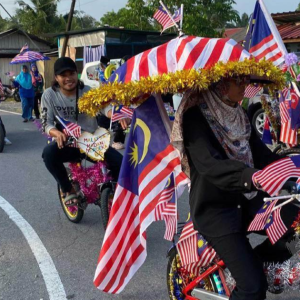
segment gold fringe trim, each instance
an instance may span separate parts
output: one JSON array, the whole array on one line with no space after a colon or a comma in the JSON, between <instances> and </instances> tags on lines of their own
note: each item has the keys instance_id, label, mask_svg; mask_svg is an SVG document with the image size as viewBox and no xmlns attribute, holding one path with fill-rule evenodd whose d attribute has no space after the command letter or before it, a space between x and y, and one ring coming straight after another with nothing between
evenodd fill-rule
<instances>
[{"instance_id":1,"label":"gold fringe trim","mask_svg":"<svg viewBox=\"0 0 300 300\"><path fill-rule=\"evenodd\" d=\"M189 89L199 90L205 90L213 83L218 82L221 78L228 77L246 75L266 76L275 83L269 85L271 92L275 89L282 89L284 85L285 81L283 72L269 61L263 60L257 62L253 59L247 59L241 62L237 61L232 61L225 63L219 62L209 69L194 69L177 71L173 73L164 74L151 77L143 77L138 81L133 81L126 83L120 83L116 82L103 85L96 89L92 89L83 95L79 100L79 110L94 117L99 111L110 103L121 104L128 106L132 104L138 105L145 101L151 93L175 93L182 92Z\"/></svg>"}]
</instances>

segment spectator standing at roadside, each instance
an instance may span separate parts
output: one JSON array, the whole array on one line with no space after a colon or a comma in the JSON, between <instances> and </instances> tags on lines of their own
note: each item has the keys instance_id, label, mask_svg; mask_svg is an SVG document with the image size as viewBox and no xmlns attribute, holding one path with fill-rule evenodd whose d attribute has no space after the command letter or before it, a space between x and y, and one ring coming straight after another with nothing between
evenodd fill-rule
<instances>
[{"instance_id":1,"label":"spectator standing at roadside","mask_svg":"<svg viewBox=\"0 0 300 300\"><path fill-rule=\"evenodd\" d=\"M31 72L32 82L35 94L34 97L34 106L33 108L36 119L39 119L40 117L39 105L41 101L41 97L43 92L44 81L42 76L39 72L36 63L31 63Z\"/></svg>"},{"instance_id":2,"label":"spectator standing at roadside","mask_svg":"<svg viewBox=\"0 0 300 300\"><path fill-rule=\"evenodd\" d=\"M34 88L32 82L32 78L28 71L28 67L25 65L23 65L20 73L16 78L15 80L11 79L15 87L19 87L19 92L21 100L22 106L22 112L23 122L33 121L32 112L34 105L34 94L35 96Z\"/></svg>"}]
</instances>

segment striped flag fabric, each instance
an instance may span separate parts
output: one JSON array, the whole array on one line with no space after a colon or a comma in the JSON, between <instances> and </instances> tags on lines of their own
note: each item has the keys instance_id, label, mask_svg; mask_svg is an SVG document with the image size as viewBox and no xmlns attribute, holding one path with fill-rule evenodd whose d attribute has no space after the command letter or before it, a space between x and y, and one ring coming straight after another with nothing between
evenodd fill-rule
<instances>
[{"instance_id":1,"label":"striped flag fabric","mask_svg":"<svg viewBox=\"0 0 300 300\"><path fill-rule=\"evenodd\" d=\"M21 47L20 53L22 53L28 50L29 48L27 43L26 42L22 48Z\"/></svg>"},{"instance_id":2,"label":"striped flag fabric","mask_svg":"<svg viewBox=\"0 0 300 300\"><path fill-rule=\"evenodd\" d=\"M265 225L274 206L276 205L277 201L278 200L270 201L272 200L265 202L261 209L258 211L255 217L251 223L248 228L248 231L260 231L264 229L265 227Z\"/></svg>"},{"instance_id":3,"label":"striped flag fabric","mask_svg":"<svg viewBox=\"0 0 300 300\"><path fill-rule=\"evenodd\" d=\"M244 97L247 98L252 98L256 96L262 89L262 87L253 85L248 85L245 90L245 92Z\"/></svg>"},{"instance_id":4,"label":"striped flag fabric","mask_svg":"<svg viewBox=\"0 0 300 300\"><path fill-rule=\"evenodd\" d=\"M280 141L288 144L292 146L297 145L297 131L300 125L300 100L296 90L292 87L289 89L287 88L282 91L279 96L280 102L281 129L280 136Z\"/></svg>"},{"instance_id":5,"label":"striped flag fabric","mask_svg":"<svg viewBox=\"0 0 300 300\"><path fill-rule=\"evenodd\" d=\"M288 230L281 218L280 212L282 207L278 207L280 208L274 210L270 215L267 220L264 229L265 229L270 240L272 244L275 244L286 232Z\"/></svg>"},{"instance_id":6,"label":"striped flag fabric","mask_svg":"<svg viewBox=\"0 0 300 300\"><path fill-rule=\"evenodd\" d=\"M175 25L173 21L174 20L176 24L178 22L181 20L182 14L181 8L175 11L171 18L169 14L163 6L160 6L156 11L153 16L153 18L159 22L162 26L163 27L162 32L171 27L175 26Z\"/></svg>"},{"instance_id":7,"label":"striped flag fabric","mask_svg":"<svg viewBox=\"0 0 300 300\"><path fill-rule=\"evenodd\" d=\"M189 215L188 220L183 228L180 237L176 246L179 255L183 266L190 272L193 268L197 269L197 268L206 266L213 260L216 255L216 253L212 247L208 245L207 241L194 229L190 214ZM195 272L195 270L192 271Z\"/></svg>"},{"instance_id":8,"label":"striped flag fabric","mask_svg":"<svg viewBox=\"0 0 300 300\"><path fill-rule=\"evenodd\" d=\"M123 105L117 105L119 106L114 106L112 111L111 122L115 122L125 118L129 118L132 119L133 115L133 109Z\"/></svg>"},{"instance_id":9,"label":"striped flag fabric","mask_svg":"<svg viewBox=\"0 0 300 300\"><path fill-rule=\"evenodd\" d=\"M257 0L255 7L254 12L250 20L248 31L245 39L244 46L253 56L259 60L264 59L272 61L276 67L284 62L284 57L287 52L286 48L283 42L275 24L266 7L263 0Z\"/></svg>"},{"instance_id":10,"label":"striped flag fabric","mask_svg":"<svg viewBox=\"0 0 300 300\"><path fill-rule=\"evenodd\" d=\"M253 178L253 182L258 183L257 187L260 187L270 195L275 197L279 192L286 181L291 177L298 178L300 177L300 154L295 156L283 158L268 165L264 169L254 173Z\"/></svg>"},{"instance_id":11,"label":"striped flag fabric","mask_svg":"<svg viewBox=\"0 0 300 300\"><path fill-rule=\"evenodd\" d=\"M178 22L180 22L182 17L182 12L180 7L178 10L176 10L172 16L173 19L172 21L170 18L169 20L165 25L164 27L163 25L163 29L162 32L169 28L173 27L174 26L176 25L174 24L173 20L177 23Z\"/></svg>"},{"instance_id":12,"label":"striped flag fabric","mask_svg":"<svg viewBox=\"0 0 300 300\"><path fill-rule=\"evenodd\" d=\"M117 69L113 75L109 78L109 82L114 83L112 82L126 83L132 81L138 81L143 77L145 77L171 73L181 70L197 69L202 68L207 69L218 62L237 61L242 61L250 57L250 54L235 41L231 39L215 38L204 38L192 36L184 36L179 38L176 38L166 43L153 48L139 54L126 61L122 66Z\"/></svg>"},{"instance_id":13,"label":"striped flag fabric","mask_svg":"<svg viewBox=\"0 0 300 300\"><path fill-rule=\"evenodd\" d=\"M97 288L108 293L120 293L145 260L147 255L146 246L146 229L155 219L155 209L172 171L180 172L181 168L179 154L177 150L170 144L169 137L159 112L156 98L152 96L138 107L134 112L128 140L126 147L108 224L99 257L94 279L94 283Z\"/></svg>"},{"instance_id":14,"label":"striped flag fabric","mask_svg":"<svg viewBox=\"0 0 300 300\"><path fill-rule=\"evenodd\" d=\"M64 119L59 117L60 116L56 116L56 119L60 122L63 127L63 132L65 135L75 137L76 139L80 137L81 133L81 126L80 126L77 124Z\"/></svg>"},{"instance_id":15,"label":"striped flag fabric","mask_svg":"<svg viewBox=\"0 0 300 300\"><path fill-rule=\"evenodd\" d=\"M174 236L177 231L177 220L178 216L177 211L177 200L182 194L186 186L189 182L189 180L185 174L182 171L176 176L173 171L162 193L155 209L155 221L163 220L165 221L166 229L164 237L167 240L172 241Z\"/></svg>"}]
</instances>

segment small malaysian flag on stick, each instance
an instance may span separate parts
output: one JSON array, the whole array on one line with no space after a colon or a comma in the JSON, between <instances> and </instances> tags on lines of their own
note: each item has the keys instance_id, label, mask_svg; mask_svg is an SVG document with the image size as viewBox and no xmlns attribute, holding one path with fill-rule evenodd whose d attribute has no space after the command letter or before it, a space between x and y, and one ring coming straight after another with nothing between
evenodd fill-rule
<instances>
[{"instance_id":1,"label":"small malaysian flag on stick","mask_svg":"<svg viewBox=\"0 0 300 300\"><path fill-rule=\"evenodd\" d=\"M255 217L251 223L248 228L248 231L259 231L263 230L270 214L271 214L273 207L276 205L277 201L278 200L271 201L271 200L267 202L263 204L263 206L257 213Z\"/></svg>"},{"instance_id":2,"label":"small malaysian flag on stick","mask_svg":"<svg viewBox=\"0 0 300 300\"><path fill-rule=\"evenodd\" d=\"M81 127L75 123L71 122L59 117L60 116L56 116L56 118L60 123L63 127L63 131L67 136L71 136L75 138L76 140L80 137L81 133Z\"/></svg>"},{"instance_id":3,"label":"small malaysian flag on stick","mask_svg":"<svg viewBox=\"0 0 300 300\"><path fill-rule=\"evenodd\" d=\"M282 207L278 207L280 208L274 210L269 216L269 217L266 222L264 229L265 229L270 240L272 244L274 244L285 234L288 229L287 228L283 222L281 218L280 212Z\"/></svg>"},{"instance_id":4,"label":"small malaysian flag on stick","mask_svg":"<svg viewBox=\"0 0 300 300\"><path fill-rule=\"evenodd\" d=\"M126 106L120 105L118 106L114 106L112 111L111 122L115 122L125 118L129 118L132 119L133 115L133 109Z\"/></svg>"},{"instance_id":5,"label":"small malaysian flag on stick","mask_svg":"<svg viewBox=\"0 0 300 300\"><path fill-rule=\"evenodd\" d=\"M300 155L291 157L287 157L274 162L258 172L254 173L253 178L253 182L255 182L259 189L260 187L270 195L275 197L279 192L286 181L291 177L298 178L300 177Z\"/></svg>"},{"instance_id":6,"label":"small malaysian flag on stick","mask_svg":"<svg viewBox=\"0 0 300 300\"><path fill-rule=\"evenodd\" d=\"M261 90L263 88L259 86L248 85L246 89L245 88L245 92L244 97L247 98L251 98L255 97Z\"/></svg>"}]
</instances>

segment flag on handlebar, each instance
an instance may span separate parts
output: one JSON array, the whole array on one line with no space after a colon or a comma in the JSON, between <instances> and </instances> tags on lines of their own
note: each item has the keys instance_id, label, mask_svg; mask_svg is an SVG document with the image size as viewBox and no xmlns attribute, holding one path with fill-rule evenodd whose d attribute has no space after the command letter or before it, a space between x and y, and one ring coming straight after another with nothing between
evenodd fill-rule
<instances>
[{"instance_id":1,"label":"flag on handlebar","mask_svg":"<svg viewBox=\"0 0 300 300\"><path fill-rule=\"evenodd\" d=\"M298 178L300 177L300 154L292 157L287 157L274 162L265 167L264 169L254 173L253 177L253 181L258 183L258 187L260 187L270 195L275 197L279 192L286 181L291 177Z\"/></svg>"},{"instance_id":2,"label":"flag on handlebar","mask_svg":"<svg viewBox=\"0 0 300 300\"><path fill-rule=\"evenodd\" d=\"M170 143L169 137L163 121L161 117L156 98L152 96L138 107L134 112L128 140L126 147L108 223L99 257L94 279L94 283L97 288L108 293L120 293L129 281L144 262L147 256L146 245L146 229L155 219L155 209L168 180L173 171L180 173L181 167L179 153Z\"/></svg>"},{"instance_id":3,"label":"flag on handlebar","mask_svg":"<svg viewBox=\"0 0 300 300\"><path fill-rule=\"evenodd\" d=\"M60 116L56 116L56 119L60 122L63 127L63 131L67 136L71 136L77 139L80 137L81 133L81 126L80 126L77 124L64 119L59 117Z\"/></svg>"},{"instance_id":4,"label":"flag on handlebar","mask_svg":"<svg viewBox=\"0 0 300 300\"><path fill-rule=\"evenodd\" d=\"M281 218L280 212L282 207L279 207L279 208L272 212L269 216L267 220L264 228L266 231L270 241L271 241L272 244L274 244L285 234L288 229L287 228L283 222Z\"/></svg>"},{"instance_id":5,"label":"flag on handlebar","mask_svg":"<svg viewBox=\"0 0 300 300\"><path fill-rule=\"evenodd\" d=\"M276 205L277 201L278 200L273 200L275 201L269 201L264 203L264 204L257 213L255 217L251 223L248 228L248 231L259 231L263 230L268 219L274 206Z\"/></svg>"}]
</instances>

